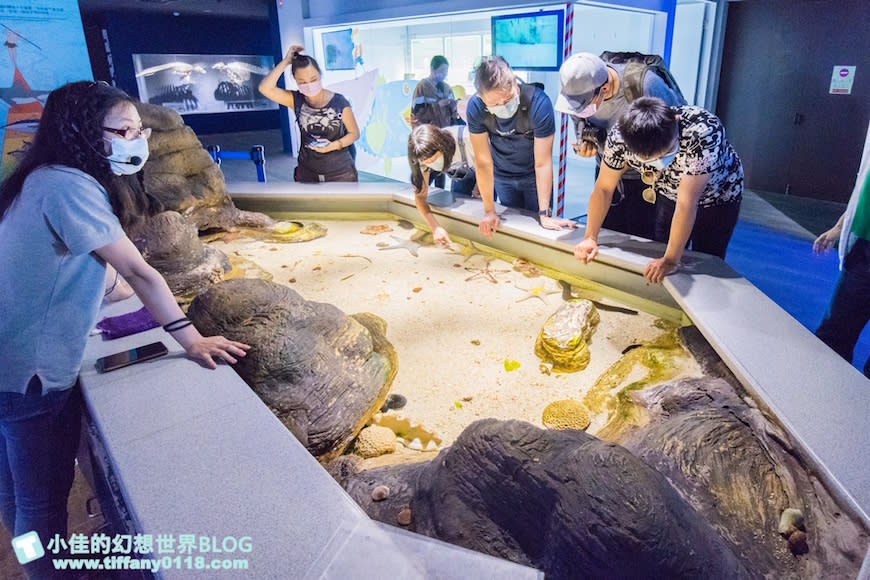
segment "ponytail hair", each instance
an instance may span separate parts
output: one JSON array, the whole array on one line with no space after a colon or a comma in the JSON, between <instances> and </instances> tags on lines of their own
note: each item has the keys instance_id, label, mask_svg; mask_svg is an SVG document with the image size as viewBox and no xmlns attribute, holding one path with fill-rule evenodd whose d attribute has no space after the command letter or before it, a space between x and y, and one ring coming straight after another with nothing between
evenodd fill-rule
<instances>
[{"instance_id":1,"label":"ponytail hair","mask_svg":"<svg viewBox=\"0 0 870 580\"><path fill-rule=\"evenodd\" d=\"M306 68L312 66L316 69L319 74L322 74L321 70L316 60L312 57L301 53L301 51L295 51L291 57L291 73L294 77L298 69Z\"/></svg>"},{"instance_id":2,"label":"ponytail hair","mask_svg":"<svg viewBox=\"0 0 870 580\"><path fill-rule=\"evenodd\" d=\"M420 159L428 159L440 152L443 156L445 169L450 165L456 150L456 143L451 133L432 124L422 124L414 128L411 132L408 139L408 160L411 170L411 182L416 193L421 191L423 186L423 179Z\"/></svg>"}]
</instances>

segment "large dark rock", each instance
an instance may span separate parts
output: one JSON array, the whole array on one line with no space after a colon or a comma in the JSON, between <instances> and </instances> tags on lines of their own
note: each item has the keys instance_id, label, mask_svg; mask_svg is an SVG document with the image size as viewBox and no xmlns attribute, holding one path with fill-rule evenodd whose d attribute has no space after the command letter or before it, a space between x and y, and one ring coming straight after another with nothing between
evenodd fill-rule
<instances>
[{"instance_id":1,"label":"large dark rock","mask_svg":"<svg viewBox=\"0 0 870 580\"><path fill-rule=\"evenodd\" d=\"M200 241L197 228L176 212L166 211L150 218L129 235L147 262L161 273L174 295L192 297L224 279L224 274L230 271L231 266L227 256L217 249L207 246Z\"/></svg>"},{"instance_id":2,"label":"large dark rock","mask_svg":"<svg viewBox=\"0 0 870 580\"><path fill-rule=\"evenodd\" d=\"M221 334L251 345L251 350L234 367L239 374L313 455L325 461L342 452L383 403L397 370L396 353L385 337L386 323L372 314L346 315L333 305L308 301L290 288L262 280L242 279L225 281L197 297L190 306L188 314L200 331L206 334Z\"/></svg>"},{"instance_id":3,"label":"large dark rock","mask_svg":"<svg viewBox=\"0 0 870 580\"><path fill-rule=\"evenodd\" d=\"M754 571L767 577L788 578L855 577L867 547L867 534L855 521L841 514L830 495L799 460L800 455L790 442L788 435L747 399L743 400L723 377L683 380L632 393L632 399L645 410L649 423L643 427L623 433L617 441L666 476L703 517L714 523L731 547ZM804 515L809 553L797 558L777 531L781 515L786 508L798 508Z\"/></svg>"},{"instance_id":4,"label":"large dark rock","mask_svg":"<svg viewBox=\"0 0 870 580\"><path fill-rule=\"evenodd\" d=\"M451 447L429 463L386 467L355 473L355 466L341 465L341 482L372 517L394 525L403 506L411 506L410 530L541 569L550 578L737 578L750 576L713 528L687 505L664 477L618 445L607 443L580 431L546 431L523 422L488 420L472 423ZM390 488L389 498L374 502L371 491L380 484Z\"/></svg>"},{"instance_id":5,"label":"large dark rock","mask_svg":"<svg viewBox=\"0 0 870 580\"><path fill-rule=\"evenodd\" d=\"M239 226L261 228L270 228L275 225L274 220L261 213L243 211L236 208L226 190L223 174L191 129L185 125L181 116L176 112L162 106L144 103L135 103L145 126L152 128L152 134L149 140L150 155L143 169L144 188L149 194L160 200L165 209L179 212L200 230L216 228L231 229Z\"/></svg>"}]
</instances>

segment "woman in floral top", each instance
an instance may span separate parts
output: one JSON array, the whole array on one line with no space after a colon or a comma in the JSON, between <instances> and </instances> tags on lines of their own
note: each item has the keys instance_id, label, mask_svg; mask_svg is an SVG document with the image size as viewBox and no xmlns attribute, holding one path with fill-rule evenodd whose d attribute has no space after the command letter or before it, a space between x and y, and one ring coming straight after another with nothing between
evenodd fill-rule
<instances>
[{"instance_id":1,"label":"woman in floral top","mask_svg":"<svg viewBox=\"0 0 870 580\"><path fill-rule=\"evenodd\" d=\"M724 259L728 243L737 221L744 183L742 163L725 136L724 128L716 116L701 108L692 106L669 107L658 98L644 97L634 101L608 136L600 172L591 194L584 240L574 248L575 257L586 264L598 254L597 238L621 174L629 168L637 170L648 187L644 192L644 199L656 205L655 240L668 243L664 256L649 263L643 273L649 282L658 283L677 268L684 249L690 245L693 250L718 256Z\"/></svg>"}]
</instances>

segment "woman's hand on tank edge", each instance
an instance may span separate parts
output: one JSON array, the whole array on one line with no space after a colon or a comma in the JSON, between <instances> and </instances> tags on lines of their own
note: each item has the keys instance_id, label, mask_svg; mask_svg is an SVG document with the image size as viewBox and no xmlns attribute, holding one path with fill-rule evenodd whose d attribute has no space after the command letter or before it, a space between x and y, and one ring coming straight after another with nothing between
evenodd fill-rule
<instances>
[{"instance_id":1,"label":"woman's hand on tank edge","mask_svg":"<svg viewBox=\"0 0 870 580\"><path fill-rule=\"evenodd\" d=\"M210 336L198 339L190 345L186 352L192 358L202 361L208 368L215 369L217 365L213 357L217 357L231 364L237 363L237 357L244 357L250 346L246 344L230 340L222 336Z\"/></svg>"},{"instance_id":2,"label":"woman's hand on tank edge","mask_svg":"<svg viewBox=\"0 0 870 580\"><path fill-rule=\"evenodd\" d=\"M571 220L567 219L556 218L545 216L540 216L540 225L545 229L552 230L575 229L577 228L577 224Z\"/></svg>"},{"instance_id":3,"label":"woman's hand on tank edge","mask_svg":"<svg viewBox=\"0 0 870 580\"><path fill-rule=\"evenodd\" d=\"M450 238L446 231L443 227L440 226L435 228L433 232L433 239L434 243L440 246L448 246L451 242Z\"/></svg>"}]
</instances>

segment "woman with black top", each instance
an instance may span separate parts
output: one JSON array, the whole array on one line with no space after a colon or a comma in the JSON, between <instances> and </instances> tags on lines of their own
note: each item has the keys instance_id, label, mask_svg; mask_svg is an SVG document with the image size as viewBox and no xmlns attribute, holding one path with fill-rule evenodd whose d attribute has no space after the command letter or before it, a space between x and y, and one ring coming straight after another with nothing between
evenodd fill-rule
<instances>
[{"instance_id":1,"label":"woman with black top","mask_svg":"<svg viewBox=\"0 0 870 580\"><path fill-rule=\"evenodd\" d=\"M359 137L359 130L349 103L345 96L322 88L320 67L312 57L301 54L303 46L293 45L285 57L259 84L259 91L270 100L293 109L300 129L301 143L297 167L294 171L294 181L309 183L333 181L358 182L358 176L354 163L353 144ZM299 90L287 90L277 87L278 80L288 65Z\"/></svg>"}]
</instances>

